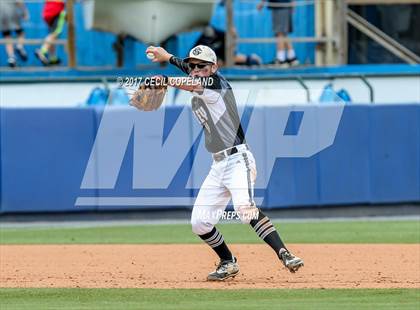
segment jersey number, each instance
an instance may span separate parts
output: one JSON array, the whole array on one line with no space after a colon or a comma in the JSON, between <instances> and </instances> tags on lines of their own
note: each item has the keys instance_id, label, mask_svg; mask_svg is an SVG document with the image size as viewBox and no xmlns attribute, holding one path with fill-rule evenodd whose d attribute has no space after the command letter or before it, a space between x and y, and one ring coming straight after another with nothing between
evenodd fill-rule
<instances>
[{"instance_id":1,"label":"jersey number","mask_svg":"<svg viewBox=\"0 0 420 310\"><path fill-rule=\"evenodd\" d=\"M203 107L198 107L194 112L201 125L210 133L210 127L208 124L208 117L207 113Z\"/></svg>"}]
</instances>

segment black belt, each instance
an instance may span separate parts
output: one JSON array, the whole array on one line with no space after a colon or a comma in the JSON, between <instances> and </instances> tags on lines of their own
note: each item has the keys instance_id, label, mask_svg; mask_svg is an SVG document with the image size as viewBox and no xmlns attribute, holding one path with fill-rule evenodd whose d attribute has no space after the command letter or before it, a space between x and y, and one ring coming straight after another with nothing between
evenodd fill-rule
<instances>
[{"instance_id":1,"label":"black belt","mask_svg":"<svg viewBox=\"0 0 420 310\"><path fill-rule=\"evenodd\" d=\"M223 160L227 157L234 154L239 152L239 150L235 147L233 147L225 151L223 151L220 151L224 153L215 153L211 155L213 155L213 159L218 162ZM246 146L247 151L249 149L247 145ZM225 153L226 151L227 155L225 155Z\"/></svg>"}]
</instances>

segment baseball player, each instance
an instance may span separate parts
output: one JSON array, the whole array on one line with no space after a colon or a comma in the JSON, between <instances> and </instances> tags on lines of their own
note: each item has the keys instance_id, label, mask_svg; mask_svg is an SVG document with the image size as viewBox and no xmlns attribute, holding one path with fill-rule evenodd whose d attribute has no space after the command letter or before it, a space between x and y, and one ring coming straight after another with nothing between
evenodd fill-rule
<instances>
[{"instance_id":1,"label":"baseball player","mask_svg":"<svg viewBox=\"0 0 420 310\"><path fill-rule=\"evenodd\" d=\"M192 111L204 129L206 149L212 154L213 162L211 169L201 187L194 205L191 218L192 230L197 235L214 250L221 260L215 271L210 273L207 279L211 281L221 281L237 275L239 271L237 260L225 242L222 235L215 226L218 222L230 199L232 199L235 211L243 223L250 224L260 238L264 240L274 251L284 265L290 272L294 272L303 266L303 260L295 256L287 249L269 218L260 210L256 207L253 197L253 188L256 177L256 165L254 157L245 141L245 136L241 124L234 95L231 87L227 81L218 71L216 53L209 46L200 45L193 48L186 59L181 59L169 53L161 47L147 47L146 54L156 62L168 62L177 67L187 74L188 78L182 80L175 78L161 77L170 86L193 92Z\"/></svg>"}]
</instances>

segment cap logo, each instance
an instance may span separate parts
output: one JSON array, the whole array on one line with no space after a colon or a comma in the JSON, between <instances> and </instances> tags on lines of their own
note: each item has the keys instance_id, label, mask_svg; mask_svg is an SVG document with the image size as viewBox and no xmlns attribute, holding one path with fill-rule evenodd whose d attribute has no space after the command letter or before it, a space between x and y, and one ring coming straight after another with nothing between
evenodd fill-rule
<instances>
[{"instance_id":1,"label":"cap logo","mask_svg":"<svg viewBox=\"0 0 420 310\"><path fill-rule=\"evenodd\" d=\"M192 54L196 56L197 56L202 53L202 49L199 47L197 47L193 49Z\"/></svg>"}]
</instances>

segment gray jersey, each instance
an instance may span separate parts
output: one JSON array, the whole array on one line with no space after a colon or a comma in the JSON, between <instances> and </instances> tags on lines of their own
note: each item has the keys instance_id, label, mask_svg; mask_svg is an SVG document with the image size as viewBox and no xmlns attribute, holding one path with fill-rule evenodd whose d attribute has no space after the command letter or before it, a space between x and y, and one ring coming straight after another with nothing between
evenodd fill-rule
<instances>
[{"instance_id":1,"label":"gray jersey","mask_svg":"<svg viewBox=\"0 0 420 310\"><path fill-rule=\"evenodd\" d=\"M23 16L23 12L19 5L22 1L4 1L0 0L0 31L4 32L5 31L9 31L18 30L22 29L21 20Z\"/></svg>"},{"instance_id":2,"label":"gray jersey","mask_svg":"<svg viewBox=\"0 0 420 310\"><path fill-rule=\"evenodd\" d=\"M245 139L244 132L241 125L236 102L232 89L228 82L220 73L216 72L215 74L206 79L203 94L194 93L192 100L192 109L197 119L203 127L205 135L206 148L210 153L215 153L234 146L245 143ZM189 66L178 57L172 57L170 62L178 67L189 75Z\"/></svg>"}]
</instances>

